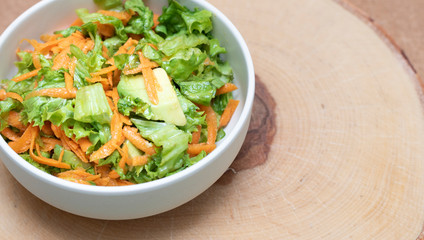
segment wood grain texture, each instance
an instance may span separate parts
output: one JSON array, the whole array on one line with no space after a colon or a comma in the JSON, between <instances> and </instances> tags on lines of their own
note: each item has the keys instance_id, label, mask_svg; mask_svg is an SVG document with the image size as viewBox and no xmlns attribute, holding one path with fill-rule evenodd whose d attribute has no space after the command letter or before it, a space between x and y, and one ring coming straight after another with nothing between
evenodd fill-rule
<instances>
[{"instance_id":1,"label":"wood grain texture","mask_svg":"<svg viewBox=\"0 0 424 240\"><path fill-rule=\"evenodd\" d=\"M0 190L0 210L5 217L0 219L0 232L3 239L128 239L132 238L179 239L417 239L424 222L424 148L424 121L418 86L415 76L399 55L395 54L373 30L356 17L331 0L237 1L211 0L210 2L223 11L239 29L249 45L259 78L257 95L250 134L243 151L233 165L236 171L225 184L216 184L194 200L172 211L148 218L128 221L105 221L83 218L55 209L37 199L21 187L0 164L0 180L4 183ZM21 11L25 0L6 0L11 8L1 14L12 19ZM275 112L275 119L261 115ZM268 158L260 159L265 154ZM260 131L262 123L264 131Z\"/></svg>"}]
</instances>

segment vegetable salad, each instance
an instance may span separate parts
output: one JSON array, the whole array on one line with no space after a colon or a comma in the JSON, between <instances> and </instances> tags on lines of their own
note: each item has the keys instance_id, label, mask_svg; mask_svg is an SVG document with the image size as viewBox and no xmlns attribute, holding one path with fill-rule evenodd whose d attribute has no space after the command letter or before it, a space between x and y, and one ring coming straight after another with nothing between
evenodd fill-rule
<instances>
[{"instance_id":1,"label":"vegetable salad","mask_svg":"<svg viewBox=\"0 0 424 240\"><path fill-rule=\"evenodd\" d=\"M94 0L101 10L92 13L85 9L77 9L77 19L66 29L41 36L39 41L32 39L23 39L32 45L32 49L16 51L19 60L16 64L18 72L12 79L3 79L0 94L0 131L7 144L24 159L39 169L60 178L82 184L105 186L116 186L142 183L169 176L196 163L216 148L215 143L225 136L223 128L227 125L240 101L232 99L232 92L238 88L232 83L233 75L232 68L219 57L227 51L212 34L211 12L204 10L191 10L172 0L164 7L161 15L155 14L140 0Z\"/></svg>"}]
</instances>

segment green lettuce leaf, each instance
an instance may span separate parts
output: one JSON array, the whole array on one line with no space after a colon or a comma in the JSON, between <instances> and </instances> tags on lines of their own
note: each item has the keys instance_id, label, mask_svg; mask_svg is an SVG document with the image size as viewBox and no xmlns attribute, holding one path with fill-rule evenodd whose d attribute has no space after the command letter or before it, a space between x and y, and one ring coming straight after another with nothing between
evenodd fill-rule
<instances>
[{"instance_id":1,"label":"green lettuce leaf","mask_svg":"<svg viewBox=\"0 0 424 240\"><path fill-rule=\"evenodd\" d=\"M197 130L197 126L206 124L205 120L205 116L202 116L204 112L199 112L198 109L199 109L196 105L181 94L179 90L175 88L176 94L185 116L187 121L186 125L179 128L191 134L192 132Z\"/></svg>"},{"instance_id":2,"label":"green lettuce leaf","mask_svg":"<svg viewBox=\"0 0 424 240\"><path fill-rule=\"evenodd\" d=\"M45 121L50 121L56 125L60 125L69 119L71 119L74 117L74 113L73 100L69 100L60 98L55 98L38 96L27 99L23 103L23 109L22 114L23 118L28 122L34 122L34 126L43 126Z\"/></svg>"},{"instance_id":3,"label":"green lettuce leaf","mask_svg":"<svg viewBox=\"0 0 424 240\"><path fill-rule=\"evenodd\" d=\"M209 106L211 101L215 96L216 91L216 87L209 81L202 80L200 81L188 81L180 82L179 84L181 92L185 97L194 102L205 106Z\"/></svg>"},{"instance_id":4,"label":"green lettuce leaf","mask_svg":"<svg viewBox=\"0 0 424 240\"><path fill-rule=\"evenodd\" d=\"M85 23L94 22L98 22L102 24L110 24L114 26L115 30L117 36L123 40L127 40L128 36L126 35L124 26L122 22L122 21L117 18L112 16L108 16L98 13L89 13L88 9L78 9L77 12L78 17Z\"/></svg>"},{"instance_id":5,"label":"green lettuce leaf","mask_svg":"<svg viewBox=\"0 0 424 240\"><path fill-rule=\"evenodd\" d=\"M125 32L127 33L138 34L142 34L147 31L151 29L154 23L153 22L153 13L149 8L145 6L142 0L127 0L124 5L126 10L132 10L137 13L137 15L132 17L125 28Z\"/></svg>"},{"instance_id":6,"label":"green lettuce leaf","mask_svg":"<svg viewBox=\"0 0 424 240\"><path fill-rule=\"evenodd\" d=\"M190 134L178 129L174 125L161 122L148 121L139 119L131 118L131 120L134 124L139 130L141 135L145 138L153 142L157 147L162 147L162 151L160 152L161 160L159 166L161 172L160 176L163 176L167 173L174 171L179 168L176 167L183 156L188 147L188 142L190 138Z\"/></svg>"},{"instance_id":7,"label":"green lettuce leaf","mask_svg":"<svg viewBox=\"0 0 424 240\"><path fill-rule=\"evenodd\" d=\"M186 50L180 50L173 56L169 60L162 63L162 68L164 68L168 75L172 77L177 83L186 79L195 71L199 69L204 62L208 55L197 48L190 48Z\"/></svg>"},{"instance_id":8,"label":"green lettuce leaf","mask_svg":"<svg viewBox=\"0 0 424 240\"><path fill-rule=\"evenodd\" d=\"M88 123L97 122L101 124L106 124L110 123L112 115L112 111L108 103L105 93L101 84L97 83L92 85L91 85L80 88L77 92L75 102L75 111L74 116L75 120Z\"/></svg>"},{"instance_id":9,"label":"green lettuce leaf","mask_svg":"<svg viewBox=\"0 0 424 240\"><path fill-rule=\"evenodd\" d=\"M173 35L167 38L163 41L158 44L158 46L159 50L163 52L166 56L172 56L179 51L184 50L191 48L193 48L203 44L209 44L209 40L205 35L199 34L192 34L188 35L181 32L181 33Z\"/></svg>"},{"instance_id":10,"label":"green lettuce leaf","mask_svg":"<svg viewBox=\"0 0 424 240\"><path fill-rule=\"evenodd\" d=\"M107 10L114 9L118 9L122 8L122 1L120 0L94 0L94 2L99 8Z\"/></svg>"}]
</instances>

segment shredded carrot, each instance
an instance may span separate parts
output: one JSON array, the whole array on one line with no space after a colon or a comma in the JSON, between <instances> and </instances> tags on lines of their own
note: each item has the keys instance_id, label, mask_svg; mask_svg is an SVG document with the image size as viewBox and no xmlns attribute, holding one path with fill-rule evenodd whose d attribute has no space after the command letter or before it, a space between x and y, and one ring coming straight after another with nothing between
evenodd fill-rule
<instances>
[{"instance_id":1,"label":"shredded carrot","mask_svg":"<svg viewBox=\"0 0 424 240\"><path fill-rule=\"evenodd\" d=\"M19 82L35 76L37 76L40 69L35 69L37 70L34 70L30 72L26 73L11 79L11 80L15 82Z\"/></svg>"},{"instance_id":2,"label":"shredded carrot","mask_svg":"<svg viewBox=\"0 0 424 240\"><path fill-rule=\"evenodd\" d=\"M200 143L199 142L200 139L202 126L200 124L197 128L197 131L194 131L192 134L192 139L191 143L194 144Z\"/></svg>"},{"instance_id":3,"label":"shredded carrot","mask_svg":"<svg viewBox=\"0 0 424 240\"><path fill-rule=\"evenodd\" d=\"M125 165L127 161L128 158L129 160L128 153L128 148L126 144L124 144L124 148L126 149L122 149L118 146L115 146L116 150L121 154L121 158L118 164L119 167L124 170L125 173L126 171Z\"/></svg>"},{"instance_id":4,"label":"shredded carrot","mask_svg":"<svg viewBox=\"0 0 424 240\"><path fill-rule=\"evenodd\" d=\"M129 118L128 116L123 116L125 115L120 114L121 120L124 124L131 126L132 124L132 123Z\"/></svg>"},{"instance_id":5,"label":"shredded carrot","mask_svg":"<svg viewBox=\"0 0 424 240\"><path fill-rule=\"evenodd\" d=\"M7 98L6 91L5 89L0 89L0 100L2 101L6 99Z\"/></svg>"},{"instance_id":6,"label":"shredded carrot","mask_svg":"<svg viewBox=\"0 0 424 240\"><path fill-rule=\"evenodd\" d=\"M100 178L100 175L93 175L89 173L82 169L77 169L73 170L70 170L59 173L56 176L59 178L64 179L69 181L78 183L82 184L91 185L88 181L92 181L96 180Z\"/></svg>"},{"instance_id":7,"label":"shredded carrot","mask_svg":"<svg viewBox=\"0 0 424 240\"><path fill-rule=\"evenodd\" d=\"M95 83L99 82L101 83L108 82L108 79L100 77L101 76L97 76L90 78L86 78L86 81L90 83Z\"/></svg>"},{"instance_id":8,"label":"shredded carrot","mask_svg":"<svg viewBox=\"0 0 424 240\"><path fill-rule=\"evenodd\" d=\"M35 134L34 137L31 142L30 152L29 152L32 159L37 162L43 164L50 166L61 168L69 169L71 168L69 164L65 163L52 159L44 157L41 155L40 148L37 142L35 145L38 156L34 154L33 153L33 147L35 139L36 138L38 134Z\"/></svg>"},{"instance_id":9,"label":"shredded carrot","mask_svg":"<svg viewBox=\"0 0 424 240\"><path fill-rule=\"evenodd\" d=\"M61 68L67 68L69 64L70 60L69 53L70 55L70 47L67 48L59 53L59 54L55 56L53 60L53 64L52 69L54 70L58 70Z\"/></svg>"},{"instance_id":10,"label":"shredded carrot","mask_svg":"<svg viewBox=\"0 0 424 240\"><path fill-rule=\"evenodd\" d=\"M142 166L148 163L149 159L150 156L148 155L143 155L141 156L137 156L131 159L132 165L130 166Z\"/></svg>"},{"instance_id":11,"label":"shredded carrot","mask_svg":"<svg viewBox=\"0 0 424 240\"><path fill-rule=\"evenodd\" d=\"M226 83L225 85L218 89L217 88L216 95L226 94L225 93L231 92L238 89L237 86L232 83Z\"/></svg>"},{"instance_id":12,"label":"shredded carrot","mask_svg":"<svg viewBox=\"0 0 424 240\"><path fill-rule=\"evenodd\" d=\"M70 61L68 67L69 71L69 75L70 74L72 78L74 78L75 70L77 61L76 57L73 57Z\"/></svg>"},{"instance_id":13,"label":"shredded carrot","mask_svg":"<svg viewBox=\"0 0 424 240\"><path fill-rule=\"evenodd\" d=\"M153 14L153 21L154 25L153 25L152 29L155 29L160 23L158 19L160 15L156 14Z\"/></svg>"},{"instance_id":14,"label":"shredded carrot","mask_svg":"<svg viewBox=\"0 0 424 240\"><path fill-rule=\"evenodd\" d=\"M207 153L209 153L213 151L216 147L216 145L214 144L210 144L200 143L198 144L189 144L188 146L187 153L194 156L199 154L203 151L205 151Z\"/></svg>"},{"instance_id":15,"label":"shredded carrot","mask_svg":"<svg viewBox=\"0 0 424 240\"><path fill-rule=\"evenodd\" d=\"M12 141L17 141L20 137L20 135L19 134L15 132L11 129L7 127L5 128L1 131L1 134L7 138Z\"/></svg>"},{"instance_id":16,"label":"shredded carrot","mask_svg":"<svg viewBox=\"0 0 424 240\"><path fill-rule=\"evenodd\" d=\"M138 41L130 37L118 50L119 51L115 52L114 56L116 56L120 54L124 54L127 53L128 49L129 48L134 45L137 45ZM107 64L114 65L114 58L111 58L107 61L106 62Z\"/></svg>"},{"instance_id":17,"label":"shredded carrot","mask_svg":"<svg viewBox=\"0 0 424 240\"><path fill-rule=\"evenodd\" d=\"M64 88L48 88L44 89L41 89L30 93L24 98L27 99L37 96L46 96L58 98L71 99L76 97L76 95L77 89L75 88L70 89Z\"/></svg>"},{"instance_id":18,"label":"shredded carrot","mask_svg":"<svg viewBox=\"0 0 424 240\"><path fill-rule=\"evenodd\" d=\"M41 149L42 151L49 152L54 149L55 146L57 145L61 145L62 142L59 140L54 138L42 137L41 138L43 145Z\"/></svg>"},{"instance_id":19,"label":"shredded carrot","mask_svg":"<svg viewBox=\"0 0 424 240\"><path fill-rule=\"evenodd\" d=\"M80 147L83 152L87 152L89 147L93 146L92 145L91 141L87 138L89 137L83 137L85 138L81 138L76 142L78 143Z\"/></svg>"},{"instance_id":20,"label":"shredded carrot","mask_svg":"<svg viewBox=\"0 0 424 240\"><path fill-rule=\"evenodd\" d=\"M144 78L144 82L149 99L152 104L156 105L160 102L159 101L157 93L156 86L155 82L157 81L152 69L150 68L144 68L143 67L142 72Z\"/></svg>"},{"instance_id":21,"label":"shredded carrot","mask_svg":"<svg viewBox=\"0 0 424 240\"><path fill-rule=\"evenodd\" d=\"M142 151L149 155L152 155L156 153L156 151L154 147L151 143L140 136L141 135L136 132L138 131L137 128L129 127L130 126L125 126L122 132L125 137L126 138L135 146Z\"/></svg>"},{"instance_id":22,"label":"shredded carrot","mask_svg":"<svg viewBox=\"0 0 424 240\"><path fill-rule=\"evenodd\" d=\"M0 100L5 100L7 97L15 99L21 102L22 104L23 100L22 98L19 94L12 92L7 92L3 89L0 89Z\"/></svg>"},{"instance_id":23,"label":"shredded carrot","mask_svg":"<svg viewBox=\"0 0 424 240\"><path fill-rule=\"evenodd\" d=\"M78 18L69 26L82 26L84 24L82 20L79 18Z\"/></svg>"},{"instance_id":24,"label":"shredded carrot","mask_svg":"<svg viewBox=\"0 0 424 240\"><path fill-rule=\"evenodd\" d=\"M18 140L10 142L7 144L17 153L21 153L25 152L29 149L32 137L37 130L38 133L38 127L33 127L31 124L25 131L21 137Z\"/></svg>"},{"instance_id":25,"label":"shredded carrot","mask_svg":"<svg viewBox=\"0 0 424 240\"><path fill-rule=\"evenodd\" d=\"M204 62L204 65L208 66L209 65L214 65L215 63L211 61L209 57L207 57Z\"/></svg>"},{"instance_id":26,"label":"shredded carrot","mask_svg":"<svg viewBox=\"0 0 424 240\"><path fill-rule=\"evenodd\" d=\"M41 67L40 59L39 57L39 53L35 51L32 54L32 56L33 64L36 69L40 69Z\"/></svg>"},{"instance_id":27,"label":"shredded carrot","mask_svg":"<svg viewBox=\"0 0 424 240\"><path fill-rule=\"evenodd\" d=\"M98 31L100 34L101 35L107 38L111 37L115 35L115 29L113 25L109 24L102 24L98 23L97 25L98 27Z\"/></svg>"},{"instance_id":28,"label":"shredded carrot","mask_svg":"<svg viewBox=\"0 0 424 240\"><path fill-rule=\"evenodd\" d=\"M51 122L47 121L46 121L42 127L41 130L44 134L50 136L54 136L54 133L51 128Z\"/></svg>"},{"instance_id":29,"label":"shredded carrot","mask_svg":"<svg viewBox=\"0 0 424 240\"><path fill-rule=\"evenodd\" d=\"M65 149L70 150L82 161L84 162L88 162L87 156L86 155L77 143L76 143L71 139L67 137L63 131L59 127L52 124L51 127L52 130L57 138L61 140L62 144Z\"/></svg>"},{"instance_id":30,"label":"shredded carrot","mask_svg":"<svg viewBox=\"0 0 424 240\"><path fill-rule=\"evenodd\" d=\"M149 43L147 44L153 48L153 49L158 50L158 47L155 45L151 43Z\"/></svg>"},{"instance_id":31,"label":"shredded carrot","mask_svg":"<svg viewBox=\"0 0 424 240\"><path fill-rule=\"evenodd\" d=\"M239 101L238 100L230 99L222 115L219 123L219 127L223 127L227 125L229 122L237 107L239 103Z\"/></svg>"},{"instance_id":32,"label":"shredded carrot","mask_svg":"<svg viewBox=\"0 0 424 240\"><path fill-rule=\"evenodd\" d=\"M20 115L19 113L14 111L10 111L7 119L8 125L12 126L20 130L21 131L25 131L27 128L27 126L23 124L20 120Z\"/></svg>"},{"instance_id":33,"label":"shredded carrot","mask_svg":"<svg viewBox=\"0 0 424 240\"><path fill-rule=\"evenodd\" d=\"M62 149L59 156L58 161L58 162L62 162L65 149L63 147Z\"/></svg>"},{"instance_id":34,"label":"shredded carrot","mask_svg":"<svg viewBox=\"0 0 424 240\"><path fill-rule=\"evenodd\" d=\"M134 54L135 50L135 46L132 46L128 49L127 54L132 55L130 54Z\"/></svg>"},{"instance_id":35,"label":"shredded carrot","mask_svg":"<svg viewBox=\"0 0 424 240\"><path fill-rule=\"evenodd\" d=\"M93 77L98 76L100 76L106 74L113 71L117 70L117 67L113 65L102 69L97 72L89 74Z\"/></svg>"},{"instance_id":36,"label":"shredded carrot","mask_svg":"<svg viewBox=\"0 0 424 240\"><path fill-rule=\"evenodd\" d=\"M217 134L218 126L217 118L216 114L212 108L213 107L207 106L199 105L201 111L204 111L206 115L207 129L208 132L207 141L208 144L215 144Z\"/></svg>"},{"instance_id":37,"label":"shredded carrot","mask_svg":"<svg viewBox=\"0 0 424 240\"><path fill-rule=\"evenodd\" d=\"M65 80L65 87L68 91L72 91L73 87L74 89L73 84L73 78L69 73L65 72L64 74Z\"/></svg>"},{"instance_id":38,"label":"shredded carrot","mask_svg":"<svg viewBox=\"0 0 424 240\"><path fill-rule=\"evenodd\" d=\"M110 171L108 176L112 179L116 179L120 177L120 175L114 170L112 170Z\"/></svg>"},{"instance_id":39,"label":"shredded carrot","mask_svg":"<svg viewBox=\"0 0 424 240\"><path fill-rule=\"evenodd\" d=\"M86 54L93 49L94 45L95 45L93 40L89 39L85 41L85 43L82 48L82 51Z\"/></svg>"},{"instance_id":40,"label":"shredded carrot","mask_svg":"<svg viewBox=\"0 0 424 240\"><path fill-rule=\"evenodd\" d=\"M109 59L110 57L109 56L107 47L104 45L102 47L102 55L105 59Z\"/></svg>"},{"instance_id":41,"label":"shredded carrot","mask_svg":"<svg viewBox=\"0 0 424 240\"><path fill-rule=\"evenodd\" d=\"M125 138L122 134L122 128L123 124L121 120L120 119L119 114L116 110L112 117L111 124L111 139L97 150L90 155L90 160L91 162L95 162L112 154L113 152L116 148L116 146L120 146L124 142Z\"/></svg>"},{"instance_id":42,"label":"shredded carrot","mask_svg":"<svg viewBox=\"0 0 424 240\"><path fill-rule=\"evenodd\" d=\"M22 103L23 102L23 98L18 94L13 92L7 92L6 95L7 97L12 98L16 100L17 100Z\"/></svg>"}]
</instances>

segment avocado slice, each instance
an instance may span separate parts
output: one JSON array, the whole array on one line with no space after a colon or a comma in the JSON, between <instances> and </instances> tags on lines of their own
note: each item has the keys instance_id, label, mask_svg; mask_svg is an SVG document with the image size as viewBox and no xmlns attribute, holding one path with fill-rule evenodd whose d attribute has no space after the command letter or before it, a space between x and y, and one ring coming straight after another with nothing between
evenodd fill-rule
<instances>
[{"instance_id":1,"label":"avocado slice","mask_svg":"<svg viewBox=\"0 0 424 240\"><path fill-rule=\"evenodd\" d=\"M186 125L187 121L178 99L175 91L167 74L165 70L161 68L157 68L153 70L153 71L156 78L158 82L160 87L157 91L159 101L157 105L151 103L147 94L146 89L144 83L144 79L142 75L126 76L122 76L120 82L117 87L119 94L125 96L130 96L135 98L139 98L145 102L149 104L155 117L156 118L152 120L162 120L168 123L173 124L178 126L182 126Z\"/></svg>"}]
</instances>

